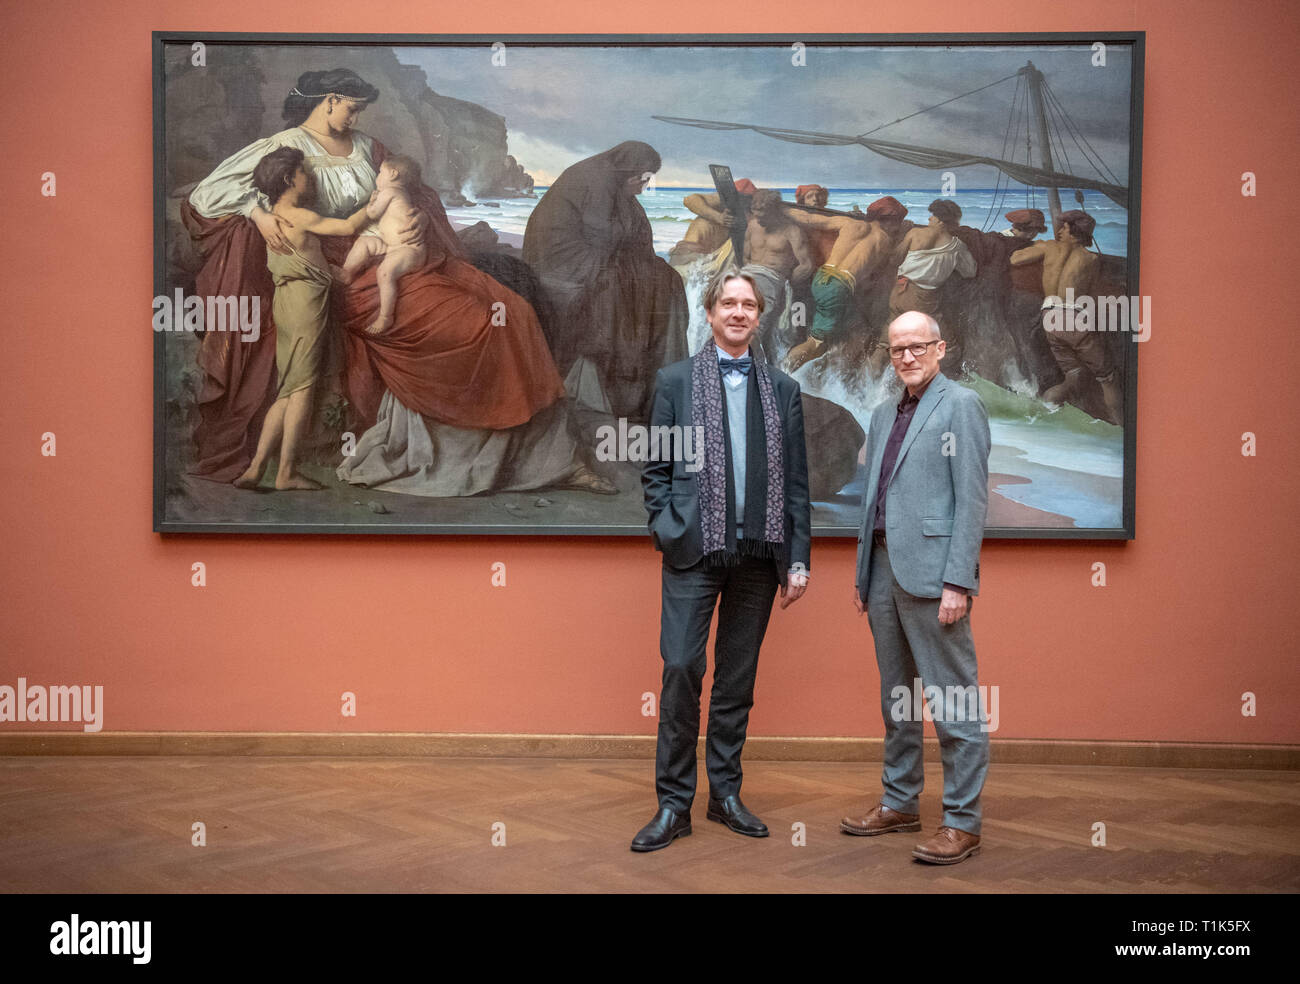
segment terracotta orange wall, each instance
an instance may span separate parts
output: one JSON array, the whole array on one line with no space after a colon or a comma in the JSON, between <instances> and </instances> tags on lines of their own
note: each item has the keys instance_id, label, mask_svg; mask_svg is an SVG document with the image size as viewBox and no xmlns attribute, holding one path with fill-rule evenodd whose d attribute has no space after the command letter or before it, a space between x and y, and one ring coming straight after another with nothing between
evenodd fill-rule
<instances>
[{"instance_id":1,"label":"terracotta orange wall","mask_svg":"<svg viewBox=\"0 0 1300 984\"><path fill-rule=\"evenodd\" d=\"M466 3L130 1L92 6L62 2L7 4L0 14L4 208L0 458L6 521L0 589L0 683L104 684L107 731L178 730L652 733L639 695L658 690L658 560L646 539L162 537L151 532L151 31L666 33L711 30L914 32L1145 30L1147 34L1141 285L1153 298L1153 336L1140 353L1136 542L1125 544L987 543L975 627L983 683L1000 686L1000 737L1300 742L1298 719L1297 320L1294 292L1300 261L1296 176L1299 14L1292 3L1093 2L1070 9L1021 0L857 6L834 2L722 4ZM751 734L880 735L868 625L850 610L854 543L816 541L811 594L788 612L776 612L763 654ZM359 716L340 717L339 694L358 694ZM39 195L41 172L57 172L57 198ZM490 564L506 562L508 587L490 587ZM1259 197L1241 197L1240 175L1257 173ZM207 564L208 587L190 587L190 564ZM42 432L57 433L57 458L39 455ZM1091 564L1106 562L1109 586L1090 586ZM1258 457L1241 456L1242 432L1257 434ZM1240 714L1242 692L1257 694L1258 716ZM0 723L0 734L51 726Z\"/></svg>"}]
</instances>

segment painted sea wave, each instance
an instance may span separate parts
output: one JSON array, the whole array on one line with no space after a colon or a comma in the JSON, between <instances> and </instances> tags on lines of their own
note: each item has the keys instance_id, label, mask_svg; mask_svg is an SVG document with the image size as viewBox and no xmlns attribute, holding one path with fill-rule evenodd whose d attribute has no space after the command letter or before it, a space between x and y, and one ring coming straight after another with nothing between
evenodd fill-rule
<instances>
[{"instance_id":1,"label":"painted sea wave","mask_svg":"<svg viewBox=\"0 0 1300 984\"><path fill-rule=\"evenodd\" d=\"M830 189L828 208L851 212L855 206L862 210L879 197L890 195L907 207L909 220L924 224L928 219L928 205L937 198L946 197L956 201L963 210L962 223L979 229L999 231L1010 226L1004 217L1006 211L1033 206L1048 214L1045 194L1040 191L1029 197L1023 190L1014 195L1000 194L991 189L973 189L944 196L931 189ZM688 194L713 192L712 188L655 187L638 196L651 223L656 253L664 257L682 237L683 224L696 217L682 203ZM448 216L459 226L484 221L500 232L522 237L530 214L546 188L537 188L537 198L516 198L492 199L492 204L448 209ZM1084 208L1098 221L1095 235L1097 247L1104 253L1123 257L1127 253L1128 212L1100 193L1085 192ZM794 198L795 188L780 188L783 197L791 202ZM1062 207L1067 210L1078 206L1063 196Z\"/></svg>"}]
</instances>

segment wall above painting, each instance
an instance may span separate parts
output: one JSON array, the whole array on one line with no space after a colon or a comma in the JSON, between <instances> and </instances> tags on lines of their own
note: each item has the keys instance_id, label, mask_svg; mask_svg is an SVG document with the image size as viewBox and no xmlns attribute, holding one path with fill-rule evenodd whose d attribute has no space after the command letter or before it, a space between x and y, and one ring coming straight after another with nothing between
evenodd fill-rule
<instances>
[{"instance_id":1,"label":"wall above painting","mask_svg":"<svg viewBox=\"0 0 1300 984\"><path fill-rule=\"evenodd\" d=\"M1152 324L1138 276L1144 33L1018 35L622 36L308 36L154 33L155 377L154 529L161 532L604 534L647 535L639 468L649 454L700 455L691 433L662 433L650 419L656 370L711 343L702 297L712 275L744 267L766 299L756 351L802 386L815 534L856 537L866 468L859 458L872 408L901 393L883 338L897 312L924 309L942 326L945 374L979 393L991 418L988 537L1131 539L1134 526L1137 353Z\"/></svg>"}]
</instances>

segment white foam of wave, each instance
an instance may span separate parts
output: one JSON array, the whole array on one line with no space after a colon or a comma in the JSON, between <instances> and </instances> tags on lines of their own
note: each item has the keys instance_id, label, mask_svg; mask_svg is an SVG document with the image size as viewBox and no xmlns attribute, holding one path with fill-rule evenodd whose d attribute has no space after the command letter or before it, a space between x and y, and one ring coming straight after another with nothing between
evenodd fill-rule
<instances>
[{"instance_id":1,"label":"white foam of wave","mask_svg":"<svg viewBox=\"0 0 1300 984\"><path fill-rule=\"evenodd\" d=\"M492 198L486 200L494 204L447 208L447 215L454 225L467 226L482 221L487 222L494 230L520 236L524 234L529 216L537 203L537 199L529 198Z\"/></svg>"},{"instance_id":2,"label":"white foam of wave","mask_svg":"<svg viewBox=\"0 0 1300 984\"><path fill-rule=\"evenodd\" d=\"M792 376L799 382L803 393L836 403L850 412L865 432L873 409L889 395L888 374L879 382L873 382L865 372L859 377L850 377L847 381L822 362L814 362L803 367ZM686 269L685 288L691 312L687 335L689 352L693 355L713 338L702 303L707 281L707 260L697 260ZM790 337L788 309L783 315L778 335L784 338ZM779 365L789 349L780 349L770 355Z\"/></svg>"},{"instance_id":3,"label":"white foam of wave","mask_svg":"<svg viewBox=\"0 0 1300 984\"><path fill-rule=\"evenodd\" d=\"M683 205L683 199L691 193L712 191L707 188L657 188L638 197L650 221L655 252L664 257L681 238L683 225L696 217ZM449 215L466 224L482 220L502 230L522 235L529 215L547 189L538 186L536 198L488 199L501 203L500 211L481 207L449 209ZM849 212L855 206L864 210L870 202L890 193L909 209L908 219L925 224L928 206L939 195L932 191L902 191L839 189L831 192L829 208ZM1115 255L1125 255L1127 243L1127 213L1102 195L1087 193L1086 208L1099 220L1095 234L1100 250ZM995 201L993 194L985 189L961 193L956 197L963 209L963 223L977 228L984 228ZM1024 205L1022 194L1018 200L1004 199L998 212L987 224L995 231L1008 225L999 212ZM781 189L787 200L793 199L793 189Z\"/></svg>"},{"instance_id":4,"label":"white foam of wave","mask_svg":"<svg viewBox=\"0 0 1300 984\"><path fill-rule=\"evenodd\" d=\"M1052 426L1050 415L1046 414L1031 422L1021 419L993 418L989 424L994 443L1013 446L1022 451L1024 460L1052 468L1109 478L1121 478L1123 474L1123 435L1117 429L1114 434L1087 434L1069 428Z\"/></svg>"}]
</instances>

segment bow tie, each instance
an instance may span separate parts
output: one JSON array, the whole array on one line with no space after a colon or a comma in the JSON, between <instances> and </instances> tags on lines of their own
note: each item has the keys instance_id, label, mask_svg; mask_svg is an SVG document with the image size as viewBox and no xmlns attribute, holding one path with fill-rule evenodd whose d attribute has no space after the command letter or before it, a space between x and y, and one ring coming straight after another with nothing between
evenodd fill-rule
<instances>
[{"instance_id":1,"label":"bow tie","mask_svg":"<svg viewBox=\"0 0 1300 984\"><path fill-rule=\"evenodd\" d=\"M720 372L724 375L734 370L748 376L752 363L752 356L745 356L738 359L719 358L719 364Z\"/></svg>"}]
</instances>

